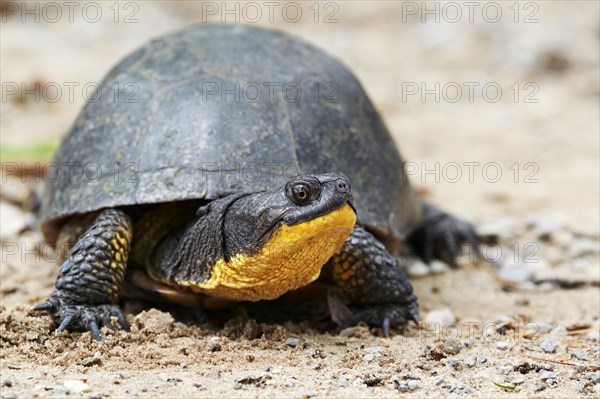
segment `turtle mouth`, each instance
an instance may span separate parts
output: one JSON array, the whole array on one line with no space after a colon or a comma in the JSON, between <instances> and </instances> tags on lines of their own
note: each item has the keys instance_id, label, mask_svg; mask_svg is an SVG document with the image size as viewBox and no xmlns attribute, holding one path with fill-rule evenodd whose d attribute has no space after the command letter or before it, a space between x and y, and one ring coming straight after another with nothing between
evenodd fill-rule
<instances>
[{"instance_id":1,"label":"turtle mouth","mask_svg":"<svg viewBox=\"0 0 600 399\"><path fill-rule=\"evenodd\" d=\"M302 223L324 216L337 210L347 204L348 204L354 213L356 215L356 210L351 196L347 198L332 198L324 202L314 209L309 209L305 212L299 213L295 210L286 211L277 223L282 223L288 226L293 226Z\"/></svg>"},{"instance_id":2,"label":"turtle mouth","mask_svg":"<svg viewBox=\"0 0 600 399\"><path fill-rule=\"evenodd\" d=\"M316 219L323 217L334 212L347 205L348 205L356 217L357 212L351 196L350 198L344 201L329 201L313 211L297 215L295 210L288 210L282 213L278 218L274 220L273 226L262 234L260 238L260 242L265 242L284 226L288 226L290 227Z\"/></svg>"}]
</instances>

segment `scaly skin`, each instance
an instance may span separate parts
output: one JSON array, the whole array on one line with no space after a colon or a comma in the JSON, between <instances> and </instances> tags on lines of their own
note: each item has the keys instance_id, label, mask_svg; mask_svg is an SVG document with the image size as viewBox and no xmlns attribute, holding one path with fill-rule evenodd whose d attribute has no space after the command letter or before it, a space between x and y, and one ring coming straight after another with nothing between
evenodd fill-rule
<instances>
[{"instance_id":1,"label":"scaly skin","mask_svg":"<svg viewBox=\"0 0 600 399\"><path fill-rule=\"evenodd\" d=\"M415 253L421 257L426 263L430 263L434 259L438 259L452 266L456 266L457 260L461 254L462 244L468 244L472 246L475 255L479 256L479 246L483 241L470 223L458 219L453 216L426 202L423 202L423 216L420 222L411 233L407 239L408 244L411 246Z\"/></svg>"},{"instance_id":2,"label":"scaly skin","mask_svg":"<svg viewBox=\"0 0 600 399\"><path fill-rule=\"evenodd\" d=\"M59 276L55 284L56 289L45 302L35 307L35 310L44 310L50 312L55 323L59 325L58 332L68 329L83 329L91 331L95 338L102 341L99 329L104 326L112 327L110 317L115 315L123 329L128 330L127 321L116 303L126 271L132 235L132 227L130 219L124 212L118 209L106 209L98 216L70 250L69 254L59 270Z\"/></svg>"},{"instance_id":3,"label":"scaly skin","mask_svg":"<svg viewBox=\"0 0 600 399\"><path fill-rule=\"evenodd\" d=\"M391 255L377 239L361 227L357 225L338 253L332 257L326 265L325 275L329 276L335 285L340 288L344 295L349 301L352 314L343 324L350 325L355 324L360 321L382 326L384 335L388 335L390 327L398 327L403 328L411 320L418 324L419 320L417 299L413 293L413 289L404 270L395 257Z\"/></svg>"}]
</instances>

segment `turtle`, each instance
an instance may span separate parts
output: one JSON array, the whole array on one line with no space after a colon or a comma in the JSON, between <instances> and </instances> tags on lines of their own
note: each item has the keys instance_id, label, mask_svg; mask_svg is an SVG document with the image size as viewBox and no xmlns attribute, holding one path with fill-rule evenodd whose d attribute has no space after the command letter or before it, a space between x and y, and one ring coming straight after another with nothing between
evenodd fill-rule
<instances>
[{"instance_id":1,"label":"turtle","mask_svg":"<svg viewBox=\"0 0 600 399\"><path fill-rule=\"evenodd\" d=\"M55 178L48 181L40 209L40 224L45 240L57 249L61 264L54 290L48 299L33 309L50 313L57 330L83 330L102 341L101 327L112 327L113 316L125 331L129 327L118 302L124 298L144 295L190 306L217 308L229 303L268 301L280 298L319 281L331 288L332 318L338 325L351 325L362 321L382 328L386 337L391 328L403 328L411 321L419 324L419 307L401 255L410 252L428 262L435 258L452 263L461 244L477 246L480 240L474 227L422 199L409 184L402 157L383 121L355 75L340 61L300 38L279 31L246 25L198 24L153 40L126 57L109 72L63 139L54 157Z\"/></svg>"}]
</instances>

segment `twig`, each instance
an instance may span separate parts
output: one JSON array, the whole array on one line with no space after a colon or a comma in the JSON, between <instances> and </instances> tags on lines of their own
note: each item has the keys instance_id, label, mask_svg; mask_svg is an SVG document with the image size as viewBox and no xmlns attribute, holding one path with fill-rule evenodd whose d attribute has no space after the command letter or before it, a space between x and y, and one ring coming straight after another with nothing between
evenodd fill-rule
<instances>
[{"instance_id":1,"label":"twig","mask_svg":"<svg viewBox=\"0 0 600 399\"><path fill-rule=\"evenodd\" d=\"M524 356L533 359L541 361L549 362L564 365L577 367L579 365L572 363L564 362L556 360L538 357L533 356L524 354ZM585 367L589 369L592 371L600 371L600 366L594 365L589 365Z\"/></svg>"}]
</instances>

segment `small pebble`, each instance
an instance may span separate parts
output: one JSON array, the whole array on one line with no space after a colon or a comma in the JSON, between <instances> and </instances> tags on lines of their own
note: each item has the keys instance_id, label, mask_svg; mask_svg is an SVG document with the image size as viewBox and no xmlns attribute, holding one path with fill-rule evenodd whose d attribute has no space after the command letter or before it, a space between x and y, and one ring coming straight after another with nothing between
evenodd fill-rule
<instances>
[{"instance_id":1,"label":"small pebble","mask_svg":"<svg viewBox=\"0 0 600 399\"><path fill-rule=\"evenodd\" d=\"M542 381L550 379L554 379L556 378L556 374L553 372L545 370L541 370L539 373L539 377Z\"/></svg>"},{"instance_id":2,"label":"small pebble","mask_svg":"<svg viewBox=\"0 0 600 399\"><path fill-rule=\"evenodd\" d=\"M263 376L261 373L257 373L248 371L244 372L241 372L237 373L234 377L234 381L238 383L244 384L248 384L261 380Z\"/></svg>"},{"instance_id":3,"label":"small pebble","mask_svg":"<svg viewBox=\"0 0 600 399\"><path fill-rule=\"evenodd\" d=\"M516 263L518 264L504 265L498 270L498 277L502 280L513 282L523 282L531 280L535 274L535 269L531 266L527 264L523 263Z\"/></svg>"},{"instance_id":4,"label":"small pebble","mask_svg":"<svg viewBox=\"0 0 600 399\"><path fill-rule=\"evenodd\" d=\"M556 326L556 327L552 329L551 333L555 335L561 335L566 334L567 330L566 327L562 326Z\"/></svg>"},{"instance_id":5,"label":"small pebble","mask_svg":"<svg viewBox=\"0 0 600 399\"><path fill-rule=\"evenodd\" d=\"M66 380L62 383L65 389L68 394L79 394L90 391L90 389L89 385L80 380Z\"/></svg>"},{"instance_id":6,"label":"small pebble","mask_svg":"<svg viewBox=\"0 0 600 399\"><path fill-rule=\"evenodd\" d=\"M460 391L464 394L468 394L471 393L471 389L463 384L461 383L459 383L454 389L454 391Z\"/></svg>"},{"instance_id":7,"label":"small pebble","mask_svg":"<svg viewBox=\"0 0 600 399\"><path fill-rule=\"evenodd\" d=\"M537 331L535 331L539 334L550 333L553 329L554 328L550 325L542 323L538 323L534 324L537 326Z\"/></svg>"},{"instance_id":8,"label":"small pebble","mask_svg":"<svg viewBox=\"0 0 600 399\"><path fill-rule=\"evenodd\" d=\"M208 389L202 385L204 384L200 383L196 382L197 383L193 383L193 386L199 390L202 391L204 391Z\"/></svg>"},{"instance_id":9,"label":"small pebble","mask_svg":"<svg viewBox=\"0 0 600 399\"><path fill-rule=\"evenodd\" d=\"M539 216L529 220L527 223L528 227L533 228L533 235L537 238L544 239L548 239L552 235L557 233L562 230L565 226L564 221L556 217L552 216Z\"/></svg>"},{"instance_id":10,"label":"small pebble","mask_svg":"<svg viewBox=\"0 0 600 399\"><path fill-rule=\"evenodd\" d=\"M556 341L549 337L545 337L542 341L540 345L540 347L544 352L549 353L554 353L556 349L557 345Z\"/></svg>"},{"instance_id":11,"label":"small pebble","mask_svg":"<svg viewBox=\"0 0 600 399\"><path fill-rule=\"evenodd\" d=\"M174 322L174 318L171 314L167 312L163 312L159 310L153 308L149 310L144 311L135 316L136 320L141 324L146 331L151 331L153 334L166 332L170 329Z\"/></svg>"},{"instance_id":12,"label":"small pebble","mask_svg":"<svg viewBox=\"0 0 600 399\"><path fill-rule=\"evenodd\" d=\"M344 329L340 331L339 335L342 337L347 337L347 338L359 336L361 331L362 331L362 327L356 326L352 326L354 327L349 327Z\"/></svg>"},{"instance_id":13,"label":"small pebble","mask_svg":"<svg viewBox=\"0 0 600 399\"><path fill-rule=\"evenodd\" d=\"M579 348L573 348L570 353L572 358L577 358L577 359L586 361L589 360L589 356L588 356L587 352Z\"/></svg>"},{"instance_id":14,"label":"small pebble","mask_svg":"<svg viewBox=\"0 0 600 399\"><path fill-rule=\"evenodd\" d=\"M496 370L501 374L505 375L509 374L512 370L512 367L505 365L496 365Z\"/></svg>"},{"instance_id":15,"label":"small pebble","mask_svg":"<svg viewBox=\"0 0 600 399\"><path fill-rule=\"evenodd\" d=\"M508 239L512 237L516 234L516 223L515 219L506 217L504 218L497 218L481 223L477 226L477 230L478 234L484 237L489 237L497 240L498 238Z\"/></svg>"},{"instance_id":16,"label":"small pebble","mask_svg":"<svg viewBox=\"0 0 600 399\"><path fill-rule=\"evenodd\" d=\"M263 366L263 370L264 372L268 372L272 370L272 366L267 364Z\"/></svg>"},{"instance_id":17,"label":"small pebble","mask_svg":"<svg viewBox=\"0 0 600 399\"><path fill-rule=\"evenodd\" d=\"M295 383L294 382L290 380L286 380L283 384L283 386L287 388L291 388L295 387Z\"/></svg>"},{"instance_id":18,"label":"small pebble","mask_svg":"<svg viewBox=\"0 0 600 399\"><path fill-rule=\"evenodd\" d=\"M487 358L483 356L479 356L476 358L476 362L480 364L486 363L487 362Z\"/></svg>"},{"instance_id":19,"label":"small pebble","mask_svg":"<svg viewBox=\"0 0 600 399\"><path fill-rule=\"evenodd\" d=\"M451 359L447 361L448 365L449 365L454 368L457 368L460 364L461 363L457 360L455 359Z\"/></svg>"},{"instance_id":20,"label":"small pebble","mask_svg":"<svg viewBox=\"0 0 600 399\"><path fill-rule=\"evenodd\" d=\"M348 381L344 380L339 380L336 384L337 387L348 387Z\"/></svg>"},{"instance_id":21,"label":"small pebble","mask_svg":"<svg viewBox=\"0 0 600 399\"><path fill-rule=\"evenodd\" d=\"M445 272L448 270L448 266L446 263L436 260L435 260L430 263L431 272L435 274L440 274Z\"/></svg>"},{"instance_id":22,"label":"small pebble","mask_svg":"<svg viewBox=\"0 0 600 399\"><path fill-rule=\"evenodd\" d=\"M510 379L510 383L514 385L518 385L523 384L526 380L522 375L518 375L516 376L515 376Z\"/></svg>"},{"instance_id":23,"label":"small pebble","mask_svg":"<svg viewBox=\"0 0 600 399\"><path fill-rule=\"evenodd\" d=\"M436 325L439 327L443 327L456 321L455 317L453 313L449 308L445 308L443 309L438 309L430 311L426 316L424 320L427 325L431 325L435 326Z\"/></svg>"},{"instance_id":24,"label":"small pebble","mask_svg":"<svg viewBox=\"0 0 600 399\"><path fill-rule=\"evenodd\" d=\"M363 356L363 360L368 362L372 361L375 357L376 356L372 353L368 353Z\"/></svg>"},{"instance_id":25,"label":"small pebble","mask_svg":"<svg viewBox=\"0 0 600 399\"><path fill-rule=\"evenodd\" d=\"M591 331L587 333L587 338L594 341L600 341L600 331Z\"/></svg>"},{"instance_id":26,"label":"small pebble","mask_svg":"<svg viewBox=\"0 0 600 399\"><path fill-rule=\"evenodd\" d=\"M102 358L101 354L97 350L93 355L86 358L82 360L79 364L84 365L82 366L89 367L94 365L98 365L102 364Z\"/></svg>"},{"instance_id":27,"label":"small pebble","mask_svg":"<svg viewBox=\"0 0 600 399\"><path fill-rule=\"evenodd\" d=\"M476 362L476 358L474 357L469 357L465 362L466 365L471 368L475 366Z\"/></svg>"},{"instance_id":28,"label":"small pebble","mask_svg":"<svg viewBox=\"0 0 600 399\"><path fill-rule=\"evenodd\" d=\"M600 242L588 239L581 239L572 243L572 244L569 248L569 255L572 257L579 257L589 255L600 252Z\"/></svg>"},{"instance_id":29,"label":"small pebble","mask_svg":"<svg viewBox=\"0 0 600 399\"><path fill-rule=\"evenodd\" d=\"M424 263L417 259L413 259L415 260L408 264L407 268L407 272L410 277L421 277L429 275L431 273L431 269Z\"/></svg>"},{"instance_id":30,"label":"small pebble","mask_svg":"<svg viewBox=\"0 0 600 399\"><path fill-rule=\"evenodd\" d=\"M407 387L411 390L415 390L419 388L419 384L417 380L411 379L407 381Z\"/></svg>"},{"instance_id":31,"label":"small pebble","mask_svg":"<svg viewBox=\"0 0 600 399\"><path fill-rule=\"evenodd\" d=\"M537 383L539 384L536 384L534 390L535 392L539 392L544 390L546 389L546 385L541 383Z\"/></svg>"},{"instance_id":32,"label":"small pebble","mask_svg":"<svg viewBox=\"0 0 600 399\"><path fill-rule=\"evenodd\" d=\"M561 230L551 234L548 238L554 244L558 246L565 247L570 247L573 241L573 233L567 230Z\"/></svg>"},{"instance_id":33,"label":"small pebble","mask_svg":"<svg viewBox=\"0 0 600 399\"><path fill-rule=\"evenodd\" d=\"M496 348L503 350L505 350L509 348L510 344L508 341L500 341L496 343Z\"/></svg>"},{"instance_id":34,"label":"small pebble","mask_svg":"<svg viewBox=\"0 0 600 399\"><path fill-rule=\"evenodd\" d=\"M221 376L221 372L218 370L213 370L215 371L210 372L207 377L211 379L219 379Z\"/></svg>"},{"instance_id":35,"label":"small pebble","mask_svg":"<svg viewBox=\"0 0 600 399\"><path fill-rule=\"evenodd\" d=\"M295 347L299 345L300 341L298 338L288 338L285 343L286 345L291 347Z\"/></svg>"},{"instance_id":36,"label":"small pebble","mask_svg":"<svg viewBox=\"0 0 600 399\"><path fill-rule=\"evenodd\" d=\"M457 354L461 351L462 347L461 343L457 340L453 339L445 339L442 345L442 350L447 353L450 354L455 355Z\"/></svg>"},{"instance_id":37,"label":"small pebble","mask_svg":"<svg viewBox=\"0 0 600 399\"><path fill-rule=\"evenodd\" d=\"M442 379L436 382L436 386L439 386L443 388L448 388L452 385L450 383Z\"/></svg>"},{"instance_id":38,"label":"small pebble","mask_svg":"<svg viewBox=\"0 0 600 399\"><path fill-rule=\"evenodd\" d=\"M313 397L318 395L319 394L315 391L309 390L307 392L306 390L303 394L304 397L307 398Z\"/></svg>"},{"instance_id":39,"label":"small pebble","mask_svg":"<svg viewBox=\"0 0 600 399\"><path fill-rule=\"evenodd\" d=\"M590 372L592 373L587 373L584 378L589 379L593 384L597 384L600 383L600 372Z\"/></svg>"}]
</instances>

